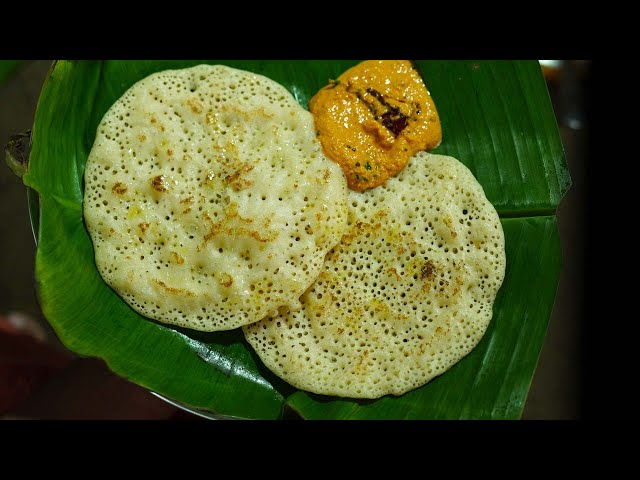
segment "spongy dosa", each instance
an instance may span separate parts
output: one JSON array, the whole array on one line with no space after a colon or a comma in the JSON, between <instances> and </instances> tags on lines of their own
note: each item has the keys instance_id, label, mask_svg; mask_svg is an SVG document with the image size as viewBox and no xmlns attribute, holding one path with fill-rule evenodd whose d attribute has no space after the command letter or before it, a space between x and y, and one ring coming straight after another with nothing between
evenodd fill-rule
<instances>
[{"instance_id":1,"label":"spongy dosa","mask_svg":"<svg viewBox=\"0 0 640 480\"><path fill-rule=\"evenodd\" d=\"M338 242L346 226L346 182L338 166L324 156L315 135L311 114L302 108L284 87L261 75L222 66L200 65L192 68L154 73L135 84L108 110L99 126L85 170L84 217L94 245L96 265L104 280L137 311L159 321L205 331L232 329L276 313L279 307L299 308L299 297L317 277L327 252Z\"/></svg>"},{"instance_id":2,"label":"spongy dosa","mask_svg":"<svg viewBox=\"0 0 640 480\"><path fill-rule=\"evenodd\" d=\"M377 398L386 394L399 395L424 384L448 369L472 350L481 339L492 317L492 305L503 280L506 262L503 231L497 213L473 175L462 163L451 157L420 152L412 158L404 171L381 186L362 193L349 191L349 225L342 241L328 254L324 268L318 279L302 298L304 308L244 327L245 336L268 368L295 387L315 393L356 398Z\"/></svg>"}]
</instances>

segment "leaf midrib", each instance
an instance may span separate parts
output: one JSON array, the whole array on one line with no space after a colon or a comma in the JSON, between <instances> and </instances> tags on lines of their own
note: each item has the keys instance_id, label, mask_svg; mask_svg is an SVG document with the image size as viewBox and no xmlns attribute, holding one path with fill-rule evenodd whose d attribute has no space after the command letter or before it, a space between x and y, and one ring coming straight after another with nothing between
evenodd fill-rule
<instances>
[{"instance_id":1,"label":"leaf midrib","mask_svg":"<svg viewBox=\"0 0 640 480\"><path fill-rule=\"evenodd\" d=\"M538 217L554 216L557 215L557 207L552 209L540 209L524 210L502 211L498 211L498 215L500 219L513 219L517 218Z\"/></svg>"}]
</instances>

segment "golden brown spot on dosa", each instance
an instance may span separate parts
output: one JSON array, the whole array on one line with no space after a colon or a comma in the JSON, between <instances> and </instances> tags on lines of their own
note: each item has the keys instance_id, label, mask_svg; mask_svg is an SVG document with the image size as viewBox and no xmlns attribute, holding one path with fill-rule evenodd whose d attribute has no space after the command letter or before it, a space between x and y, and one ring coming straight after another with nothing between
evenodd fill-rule
<instances>
[{"instance_id":1,"label":"golden brown spot on dosa","mask_svg":"<svg viewBox=\"0 0 640 480\"><path fill-rule=\"evenodd\" d=\"M266 232L252 229L244 225L250 225L254 220L249 218L244 218L238 214L238 204L232 203L225 208L225 218L218 222L214 222L210 217L207 212L204 212L203 217L210 224L209 231L205 235L202 243L197 249L199 252L205 246L207 242L219 235L225 235L230 237L245 236L251 237L259 242L270 242L279 236L279 231L274 231Z\"/></svg>"},{"instance_id":2,"label":"golden brown spot on dosa","mask_svg":"<svg viewBox=\"0 0 640 480\"><path fill-rule=\"evenodd\" d=\"M171 294L176 295L184 295L188 297L195 297L195 294L189 290L185 289L170 287L166 285L163 281L154 278L154 282L161 287L166 291Z\"/></svg>"},{"instance_id":3,"label":"golden brown spot on dosa","mask_svg":"<svg viewBox=\"0 0 640 480\"><path fill-rule=\"evenodd\" d=\"M317 279L320 281L331 281L333 277L330 273L325 271L321 271Z\"/></svg>"},{"instance_id":4,"label":"golden brown spot on dosa","mask_svg":"<svg viewBox=\"0 0 640 480\"><path fill-rule=\"evenodd\" d=\"M112 192L116 194L121 195L127 192L128 191L127 186L120 182L118 182L114 184L112 188Z\"/></svg>"},{"instance_id":5,"label":"golden brown spot on dosa","mask_svg":"<svg viewBox=\"0 0 640 480\"><path fill-rule=\"evenodd\" d=\"M164 192L168 191L169 187L169 184L164 175L161 175L153 177L151 182L154 189L155 190L159 192Z\"/></svg>"},{"instance_id":6,"label":"golden brown spot on dosa","mask_svg":"<svg viewBox=\"0 0 640 480\"><path fill-rule=\"evenodd\" d=\"M202 104L197 100L192 98L187 100L187 104L190 108L192 112L197 113L201 113L203 108Z\"/></svg>"},{"instance_id":7,"label":"golden brown spot on dosa","mask_svg":"<svg viewBox=\"0 0 640 480\"><path fill-rule=\"evenodd\" d=\"M445 326L447 326L446 330L443 328L439 326L437 327L435 331L434 336L440 336L448 334L450 331L450 327L449 329L448 324L449 320L447 320L445 324ZM430 343L429 346L431 346Z\"/></svg>"},{"instance_id":8,"label":"golden brown spot on dosa","mask_svg":"<svg viewBox=\"0 0 640 480\"><path fill-rule=\"evenodd\" d=\"M247 188L253 185L253 181L252 181L242 176L254 169L254 165L248 164L242 167L232 174L225 177L225 182L232 187L235 191L239 191Z\"/></svg>"},{"instance_id":9,"label":"golden brown spot on dosa","mask_svg":"<svg viewBox=\"0 0 640 480\"><path fill-rule=\"evenodd\" d=\"M397 272L396 268L392 267L387 269L387 273L394 276L398 281L401 281L402 279L400 275Z\"/></svg>"},{"instance_id":10,"label":"golden brown spot on dosa","mask_svg":"<svg viewBox=\"0 0 640 480\"><path fill-rule=\"evenodd\" d=\"M233 278L229 275L225 273L224 272L219 280L220 285L227 288L231 287L233 283Z\"/></svg>"},{"instance_id":11,"label":"golden brown spot on dosa","mask_svg":"<svg viewBox=\"0 0 640 480\"><path fill-rule=\"evenodd\" d=\"M462 285L464 284L464 280L460 277L456 277L455 280L455 285L453 290L452 295L454 298L458 296L460 294Z\"/></svg>"},{"instance_id":12,"label":"golden brown spot on dosa","mask_svg":"<svg viewBox=\"0 0 640 480\"><path fill-rule=\"evenodd\" d=\"M329 168L325 169L324 169L321 175L315 177L316 184L317 183L321 185L330 183L329 182L329 180L331 176L331 172Z\"/></svg>"},{"instance_id":13,"label":"golden brown spot on dosa","mask_svg":"<svg viewBox=\"0 0 640 480\"><path fill-rule=\"evenodd\" d=\"M427 260L421 269L421 279L426 279L431 280L435 277L435 273L436 271L435 266L431 260Z\"/></svg>"},{"instance_id":14,"label":"golden brown spot on dosa","mask_svg":"<svg viewBox=\"0 0 640 480\"><path fill-rule=\"evenodd\" d=\"M148 223L141 223L139 224L138 225L139 230L140 229L142 233L145 233L148 228L151 225Z\"/></svg>"},{"instance_id":15,"label":"golden brown spot on dosa","mask_svg":"<svg viewBox=\"0 0 640 480\"><path fill-rule=\"evenodd\" d=\"M140 142L142 142L146 140L146 136L143 134L139 134L138 137L137 137Z\"/></svg>"},{"instance_id":16,"label":"golden brown spot on dosa","mask_svg":"<svg viewBox=\"0 0 640 480\"><path fill-rule=\"evenodd\" d=\"M457 237L457 232L454 227L452 218L449 216L444 216L442 219L443 222L448 228L452 237L455 238Z\"/></svg>"},{"instance_id":17,"label":"golden brown spot on dosa","mask_svg":"<svg viewBox=\"0 0 640 480\"><path fill-rule=\"evenodd\" d=\"M434 264L431 260L427 260L422 266L420 270L420 278L425 281L422 287L422 291L425 292L429 291L432 288L434 279L435 279L437 273L436 268Z\"/></svg>"},{"instance_id":18,"label":"golden brown spot on dosa","mask_svg":"<svg viewBox=\"0 0 640 480\"><path fill-rule=\"evenodd\" d=\"M378 298L374 298L369 301L369 305L377 315L378 315L382 318L387 318L390 312L389 306L383 301Z\"/></svg>"},{"instance_id":19,"label":"golden brown spot on dosa","mask_svg":"<svg viewBox=\"0 0 640 480\"><path fill-rule=\"evenodd\" d=\"M367 365L366 363L369 352L369 351L365 349L360 355L359 358L358 362L355 366L355 373L358 374L363 374L365 373L367 369Z\"/></svg>"},{"instance_id":20,"label":"golden brown spot on dosa","mask_svg":"<svg viewBox=\"0 0 640 480\"><path fill-rule=\"evenodd\" d=\"M171 254L173 259L176 263L181 265L184 264L185 260L183 257L176 252L172 250Z\"/></svg>"},{"instance_id":21,"label":"golden brown spot on dosa","mask_svg":"<svg viewBox=\"0 0 640 480\"><path fill-rule=\"evenodd\" d=\"M381 223L372 224L359 221L352 226L350 231L343 236L341 243L342 245L347 246L351 244L355 239L367 233L375 233L379 231L382 227Z\"/></svg>"},{"instance_id":22,"label":"golden brown spot on dosa","mask_svg":"<svg viewBox=\"0 0 640 480\"><path fill-rule=\"evenodd\" d=\"M207 171L203 180L203 184L207 185L211 185L216 175L214 171Z\"/></svg>"}]
</instances>

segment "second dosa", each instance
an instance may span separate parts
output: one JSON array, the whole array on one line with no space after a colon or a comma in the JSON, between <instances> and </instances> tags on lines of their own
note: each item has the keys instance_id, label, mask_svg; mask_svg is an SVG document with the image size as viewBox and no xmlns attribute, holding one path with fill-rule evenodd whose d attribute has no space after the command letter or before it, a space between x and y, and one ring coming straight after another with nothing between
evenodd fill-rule
<instances>
[{"instance_id":1,"label":"second dosa","mask_svg":"<svg viewBox=\"0 0 640 480\"><path fill-rule=\"evenodd\" d=\"M482 338L492 317L492 306L504 277L506 263L503 231L498 215L469 169L452 157L421 152L413 156L404 171L381 186L362 192L349 191L349 227L340 244L329 253L318 279L302 298L304 307L301 311L288 313L244 327L245 336L268 368L295 387L319 394L359 398L377 398L386 394L399 395L422 385L448 369L472 350Z\"/></svg>"}]
</instances>

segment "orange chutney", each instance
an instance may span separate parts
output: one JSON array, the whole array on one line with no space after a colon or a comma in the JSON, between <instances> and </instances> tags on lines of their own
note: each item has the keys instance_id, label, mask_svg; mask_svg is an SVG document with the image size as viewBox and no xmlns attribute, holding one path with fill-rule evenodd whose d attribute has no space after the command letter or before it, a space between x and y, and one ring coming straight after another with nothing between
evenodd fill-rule
<instances>
[{"instance_id":1,"label":"orange chutney","mask_svg":"<svg viewBox=\"0 0 640 480\"><path fill-rule=\"evenodd\" d=\"M346 176L349 188L358 191L363 191L380 185L403 169L412 155L419 151L433 149L441 143L442 133L439 117L432 99L420 75L408 60L382 60L362 62L343 73L339 78L320 90L310 101L309 108L314 117L316 132L326 155L341 166Z\"/></svg>"}]
</instances>

